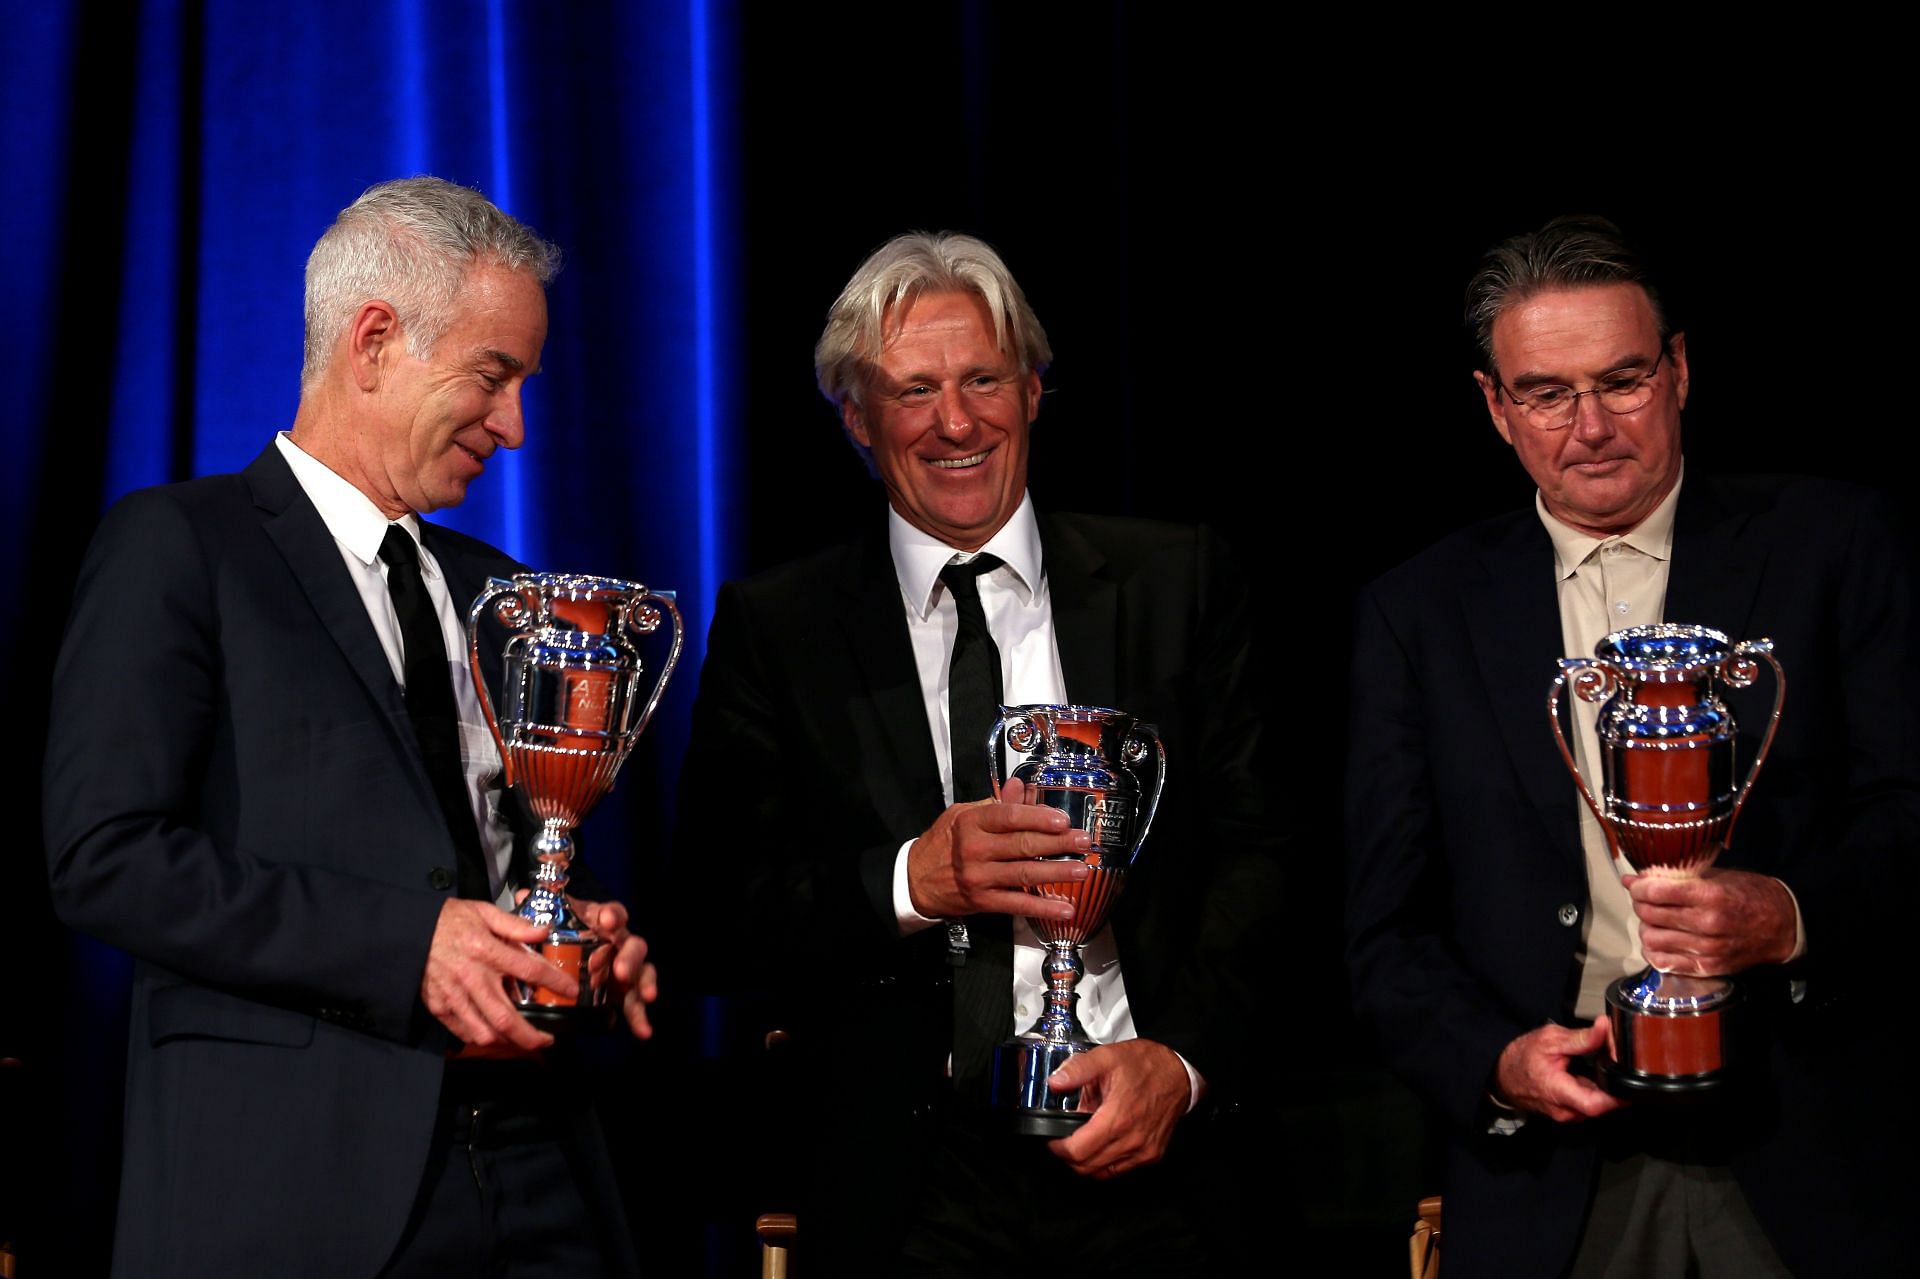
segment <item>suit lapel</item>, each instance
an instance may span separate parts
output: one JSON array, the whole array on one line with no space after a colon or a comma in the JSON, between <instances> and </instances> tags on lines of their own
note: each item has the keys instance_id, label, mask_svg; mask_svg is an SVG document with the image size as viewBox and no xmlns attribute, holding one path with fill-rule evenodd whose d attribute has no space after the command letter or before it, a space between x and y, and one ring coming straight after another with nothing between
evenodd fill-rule
<instances>
[{"instance_id":1,"label":"suit lapel","mask_svg":"<svg viewBox=\"0 0 1920 1279\"><path fill-rule=\"evenodd\" d=\"M841 583L843 632L896 767L872 771L869 776L882 810L891 820L897 812L916 821L916 831L943 806L940 778L896 574L882 524L877 535L866 537L849 550ZM1117 588L1098 574L1105 558L1074 531L1055 519L1040 519L1044 569L1049 587L1058 649L1070 699L1084 704L1111 705L1117 696Z\"/></svg>"},{"instance_id":2,"label":"suit lapel","mask_svg":"<svg viewBox=\"0 0 1920 1279\"><path fill-rule=\"evenodd\" d=\"M1118 587L1099 573L1106 558L1072 529L1050 516L1039 520L1045 574L1049 590L1055 637L1069 700L1084 705L1113 707L1118 699L1117 638L1118 634Z\"/></svg>"},{"instance_id":3,"label":"suit lapel","mask_svg":"<svg viewBox=\"0 0 1920 1279\"><path fill-rule=\"evenodd\" d=\"M523 571L523 566L503 556L490 560L468 554L438 526L421 519L422 542L434 558L445 581L450 598L462 622L463 633L472 638L471 608L490 578ZM530 882L529 846L541 827L521 792L501 792L498 811L515 836L507 874L510 881L519 885ZM494 693L505 688L503 645L497 642L504 632L497 629L483 635L479 653L483 686L475 691L490 706L496 706ZM463 670L469 663L469 652L464 649L453 658ZM504 785L504 776L495 784Z\"/></svg>"},{"instance_id":4,"label":"suit lapel","mask_svg":"<svg viewBox=\"0 0 1920 1279\"><path fill-rule=\"evenodd\" d=\"M1577 793L1552 745L1544 711L1552 669L1533 665L1533 654L1562 654L1563 644L1556 591L1512 588L1514 583L1548 582L1554 566L1551 544L1535 516L1529 513L1482 553L1483 576L1462 598L1481 682L1506 750L1551 839L1571 858L1584 858L1577 841ZM1735 543L1739 520L1710 481L1692 481L1681 492L1663 621L1709 625L1743 639L1765 557Z\"/></svg>"},{"instance_id":5,"label":"suit lapel","mask_svg":"<svg viewBox=\"0 0 1920 1279\"><path fill-rule=\"evenodd\" d=\"M404 702L385 653L367 615L364 604L344 568L339 547L275 446L271 443L244 472L258 508L265 512L264 528L280 552L320 620L378 706L391 714L404 715Z\"/></svg>"},{"instance_id":6,"label":"suit lapel","mask_svg":"<svg viewBox=\"0 0 1920 1279\"><path fill-rule=\"evenodd\" d=\"M1673 551L1663 621L1703 625L1725 632L1736 642L1745 638L1766 559L1766 546L1756 541L1742 546L1735 541L1745 517L1733 511L1711 481L1691 481L1683 487L1676 516Z\"/></svg>"},{"instance_id":7,"label":"suit lapel","mask_svg":"<svg viewBox=\"0 0 1920 1279\"><path fill-rule=\"evenodd\" d=\"M482 590L488 575L479 564L456 552L440 529L421 519L422 540L435 559L445 579L449 596L465 628L468 623L471 606ZM456 659L464 662L466 654L458 654Z\"/></svg>"},{"instance_id":8,"label":"suit lapel","mask_svg":"<svg viewBox=\"0 0 1920 1279\"><path fill-rule=\"evenodd\" d=\"M462 623L462 632L471 635L470 609L491 577L523 571L521 566L503 556L491 561L464 553L443 529L423 519L420 523L423 544L433 556L445 581L449 597ZM482 642L480 658L489 691L501 688L503 656L497 645ZM463 668L468 665L469 653L464 649L451 657Z\"/></svg>"},{"instance_id":9,"label":"suit lapel","mask_svg":"<svg viewBox=\"0 0 1920 1279\"><path fill-rule=\"evenodd\" d=\"M1553 745L1546 707L1554 669L1543 657L1565 655L1556 593L1552 588L1554 565L1552 545L1531 511L1482 555L1483 576L1463 596L1466 627L1497 732L1545 830L1564 856L1584 864L1577 837L1576 789ZM1472 741L1472 733L1462 727L1462 741Z\"/></svg>"},{"instance_id":10,"label":"suit lapel","mask_svg":"<svg viewBox=\"0 0 1920 1279\"><path fill-rule=\"evenodd\" d=\"M865 707L877 718L877 734L891 746L891 767L875 767L870 761L860 765L881 814L890 827L918 832L944 807L943 792L897 578L882 522L877 537L866 537L849 549L840 586L842 606L837 612L854 666L868 697L851 701L857 715Z\"/></svg>"}]
</instances>

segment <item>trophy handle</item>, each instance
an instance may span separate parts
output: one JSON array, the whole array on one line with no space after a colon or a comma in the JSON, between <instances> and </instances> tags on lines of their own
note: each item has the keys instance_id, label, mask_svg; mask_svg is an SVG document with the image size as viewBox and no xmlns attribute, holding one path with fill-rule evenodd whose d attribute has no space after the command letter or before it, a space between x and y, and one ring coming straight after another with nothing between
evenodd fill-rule
<instances>
[{"instance_id":1,"label":"trophy handle","mask_svg":"<svg viewBox=\"0 0 1920 1279\"><path fill-rule=\"evenodd\" d=\"M621 604L621 622L631 633L646 635L654 633L659 627L663 615L672 621L672 641L668 654L639 717L622 736L623 749L630 751L650 721L681 654L684 631L683 621L676 602L676 592L650 590L632 597Z\"/></svg>"},{"instance_id":2,"label":"trophy handle","mask_svg":"<svg viewBox=\"0 0 1920 1279\"><path fill-rule=\"evenodd\" d=\"M1723 846L1730 845L1734 826L1773 743L1784 703L1785 685L1784 673L1773 653L1773 642L1767 638L1740 642L1720 667L1720 674L1730 687L1748 688L1754 681L1759 669L1754 657L1762 658L1773 669L1776 686L1774 703L1765 734L1747 775L1736 794L1722 842Z\"/></svg>"},{"instance_id":3,"label":"trophy handle","mask_svg":"<svg viewBox=\"0 0 1920 1279\"><path fill-rule=\"evenodd\" d=\"M1547 707L1550 721L1562 759L1572 775L1583 799L1595 817L1615 858L1622 856L1613 828L1580 770L1561 723L1559 708L1561 688L1570 681L1575 695L1590 703L1599 703L1612 695L1618 684L1618 674L1609 666L1584 658L1563 658L1550 690Z\"/></svg>"},{"instance_id":4,"label":"trophy handle","mask_svg":"<svg viewBox=\"0 0 1920 1279\"><path fill-rule=\"evenodd\" d=\"M1147 740L1151 741L1156 764L1152 793L1128 858L1129 865L1136 858L1148 835L1164 788L1166 764L1166 753L1156 726L1144 723L1135 725L1122 748L1123 762L1131 768L1147 757Z\"/></svg>"},{"instance_id":5,"label":"trophy handle","mask_svg":"<svg viewBox=\"0 0 1920 1279\"><path fill-rule=\"evenodd\" d=\"M1004 731L1009 745L1022 754L1029 754L1042 736L1031 716L1023 713L1009 713L1011 708L1002 706L986 737L987 767L992 796L995 802L1001 802L1001 791L1005 780L1001 768L1001 740ZM1027 739L1027 744L1023 745L1013 739L1016 733Z\"/></svg>"},{"instance_id":6,"label":"trophy handle","mask_svg":"<svg viewBox=\"0 0 1920 1279\"><path fill-rule=\"evenodd\" d=\"M502 764L502 784L510 788L515 782L513 755L508 749L498 722L490 691L481 666L479 632L481 617L491 603L503 595L495 615L509 627L524 618L526 610L516 583L500 578L490 578L485 588L471 607L468 620L469 664L479 703L488 729L500 753Z\"/></svg>"}]
</instances>

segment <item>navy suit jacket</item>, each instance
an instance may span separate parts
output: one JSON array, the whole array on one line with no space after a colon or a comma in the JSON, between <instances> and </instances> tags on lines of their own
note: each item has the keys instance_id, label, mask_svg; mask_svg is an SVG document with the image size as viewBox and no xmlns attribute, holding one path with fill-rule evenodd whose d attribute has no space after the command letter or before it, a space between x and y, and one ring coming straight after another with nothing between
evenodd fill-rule
<instances>
[{"instance_id":1,"label":"navy suit jacket","mask_svg":"<svg viewBox=\"0 0 1920 1279\"><path fill-rule=\"evenodd\" d=\"M723 588L718 600L683 775L676 872L731 923L727 946L708 946L707 975L724 972L736 988L778 989L814 1067L805 1087L834 1171L814 1180L818 1199L858 1207L875 1251L908 1206L926 1160L925 1131L914 1122L943 1091L952 1029L943 929L898 937L890 886L897 851L943 811L943 793L896 574L882 522L872 535ZM1266 814L1276 776L1266 767L1247 586L1206 531L1141 521L1041 514L1039 523L1058 651L1072 701L1123 708L1158 726L1167 749L1169 778L1160 812L1112 918L1138 1035L1173 1046L1204 1075L1213 1096L1231 1096L1247 1071L1248 993L1279 898L1279 830Z\"/></svg>"},{"instance_id":2,"label":"navy suit jacket","mask_svg":"<svg viewBox=\"0 0 1920 1279\"><path fill-rule=\"evenodd\" d=\"M374 1274L397 1243L421 1182L451 1035L424 1010L417 993L435 923L452 887L455 853L422 763L400 690L331 534L272 444L244 471L134 493L108 512L86 556L55 678L45 780L46 833L54 902L63 920L135 956L116 1272L130 1274ZM516 572L516 563L470 537L422 524L455 601L476 597L488 575ZM579 1135L606 1165L597 1133Z\"/></svg>"},{"instance_id":3,"label":"navy suit jacket","mask_svg":"<svg viewBox=\"0 0 1920 1279\"><path fill-rule=\"evenodd\" d=\"M1562 643L1551 543L1531 508L1450 537L1366 588L1358 602L1349 783L1349 952L1361 1020L1375 1032L1389 1062L1447 1120L1446 1196L1448 1275L1555 1275L1571 1258L1592 1192L1596 1146L1609 1129L1647 1116L1559 1126L1536 1116L1514 1137L1489 1136L1485 1096L1501 1048L1551 1018L1569 1025L1587 891L1573 784L1552 742L1544 708ZM1920 716L1910 662L1915 620L1907 547L1878 499L1839 484L1786 480L1721 482L1690 475L1680 497L1664 618L1775 641L1788 684L1779 734L1721 864L1779 876L1798 896L1810 945L1802 963L1740 975L1760 1052L1740 1067L1746 1085L1732 1098L1678 1123L1700 1126L1734 1169L1777 1249L1798 1274L1894 1273L1896 1207L1915 1185L1909 1149L1880 1140L1890 1130L1913 1136L1915 1107L1889 1044L1894 973L1910 968L1909 919L1920 855ZM1744 769L1772 703L1769 674L1750 693L1734 694Z\"/></svg>"}]
</instances>

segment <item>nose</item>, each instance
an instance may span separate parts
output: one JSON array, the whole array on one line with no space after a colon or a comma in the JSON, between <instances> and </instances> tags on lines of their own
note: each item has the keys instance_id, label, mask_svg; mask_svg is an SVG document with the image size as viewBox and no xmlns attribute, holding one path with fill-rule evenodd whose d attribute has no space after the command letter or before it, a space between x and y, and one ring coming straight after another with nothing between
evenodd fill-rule
<instances>
[{"instance_id":1,"label":"nose","mask_svg":"<svg viewBox=\"0 0 1920 1279\"><path fill-rule=\"evenodd\" d=\"M956 437L963 436L972 429L973 423L958 388L950 386L942 389L940 405L941 429L948 434Z\"/></svg>"},{"instance_id":2,"label":"nose","mask_svg":"<svg viewBox=\"0 0 1920 1279\"><path fill-rule=\"evenodd\" d=\"M1602 443L1615 433L1614 414L1602 407L1595 392L1581 392L1575 402L1574 414L1570 429L1582 442Z\"/></svg>"},{"instance_id":3,"label":"nose","mask_svg":"<svg viewBox=\"0 0 1920 1279\"><path fill-rule=\"evenodd\" d=\"M525 440L524 412L520 389L516 383L502 389L495 397L493 406L485 421L485 429L498 440L501 447L511 450L518 449Z\"/></svg>"}]
</instances>

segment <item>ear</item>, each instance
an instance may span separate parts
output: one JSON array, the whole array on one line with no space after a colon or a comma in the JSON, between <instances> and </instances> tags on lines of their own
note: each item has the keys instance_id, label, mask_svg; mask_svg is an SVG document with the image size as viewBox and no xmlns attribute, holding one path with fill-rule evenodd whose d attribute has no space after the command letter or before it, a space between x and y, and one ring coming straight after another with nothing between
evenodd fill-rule
<instances>
[{"instance_id":1,"label":"ear","mask_svg":"<svg viewBox=\"0 0 1920 1279\"><path fill-rule=\"evenodd\" d=\"M361 305L343 337L349 366L356 384L363 392L377 389L383 369L390 368L393 360L400 352L403 339L397 314L391 304L375 298Z\"/></svg>"},{"instance_id":2,"label":"ear","mask_svg":"<svg viewBox=\"0 0 1920 1279\"><path fill-rule=\"evenodd\" d=\"M1510 426L1506 419L1501 403L1498 383L1484 371L1475 371L1473 376L1483 395L1488 413L1496 430L1509 446L1514 444Z\"/></svg>"},{"instance_id":3,"label":"ear","mask_svg":"<svg viewBox=\"0 0 1920 1279\"><path fill-rule=\"evenodd\" d=\"M873 447L861 408L850 394L841 401L840 409L843 425L851 439L859 446L870 451Z\"/></svg>"},{"instance_id":4,"label":"ear","mask_svg":"<svg viewBox=\"0 0 1920 1279\"><path fill-rule=\"evenodd\" d=\"M1026 375L1025 388L1027 399L1026 414L1027 424L1031 424L1037 416L1041 406L1043 389L1041 378L1038 372L1030 370Z\"/></svg>"},{"instance_id":5,"label":"ear","mask_svg":"<svg viewBox=\"0 0 1920 1279\"><path fill-rule=\"evenodd\" d=\"M1669 361L1672 365L1676 376L1676 394L1678 407L1684 409L1689 389L1689 372L1686 355L1685 333L1681 332L1674 334L1669 343Z\"/></svg>"}]
</instances>

